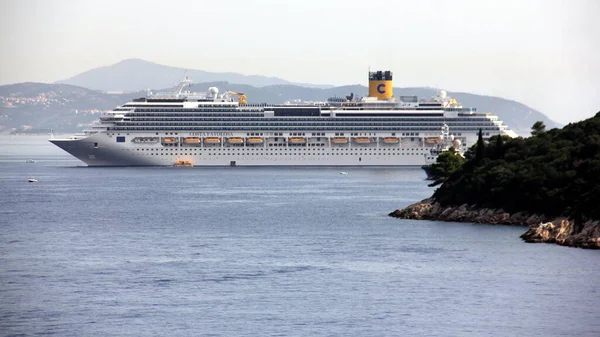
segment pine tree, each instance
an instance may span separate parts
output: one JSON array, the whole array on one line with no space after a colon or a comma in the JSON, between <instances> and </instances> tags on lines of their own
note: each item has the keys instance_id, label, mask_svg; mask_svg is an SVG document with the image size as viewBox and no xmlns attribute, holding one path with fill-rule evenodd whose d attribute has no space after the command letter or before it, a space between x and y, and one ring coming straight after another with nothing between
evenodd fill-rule
<instances>
[{"instance_id":1,"label":"pine tree","mask_svg":"<svg viewBox=\"0 0 600 337\"><path fill-rule=\"evenodd\" d=\"M482 130L480 129L479 131L477 144L476 145L476 151L475 160L476 162L480 162L482 161L484 157L485 145L483 138Z\"/></svg>"},{"instance_id":2,"label":"pine tree","mask_svg":"<svg viewBox=\"0 0 600 337\"><path fill-rule=\"evenodd\" d=\"M533 136L537 136L543 134L546 130L545 131L546 127L545 124L541 121L536 121L531 128L531 135Z\"/></svg>"},{"instance_id":3,"label":"pine tree","mask_svg":"<svg viewBox=\"0 0 600 337\"><path fill-rule=\"evenodd\" d=\"M493 154L493 159L502 158L503 156L504 151L503 147L504 143L504 139L502 135L497 135L496 137L494 149Z\"/></svg>"},{"instance_id":4,"label":"pine tree","mask_svg":"<svg viewBox=\"0 0 600 337\"><path fill-rule=\"evenodd\" d=\"M498 135L496 141L496 148L499 149L503 146L504 140L502 135Z\"/></svg>"}]
</instances>

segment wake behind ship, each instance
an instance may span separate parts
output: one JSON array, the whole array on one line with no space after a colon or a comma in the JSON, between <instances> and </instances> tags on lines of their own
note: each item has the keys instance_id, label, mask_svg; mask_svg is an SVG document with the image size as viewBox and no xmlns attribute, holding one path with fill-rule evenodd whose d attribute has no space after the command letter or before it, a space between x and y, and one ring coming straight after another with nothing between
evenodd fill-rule
<instances>
[{"instance_id":1,"label":"wake behind ship","mask_svg":"<svg viewBox=\"0 0 600 337\"><path fill-rule=\"evenodd\" d=\"M435 98L420 100L415 96L393 97L392 75L390 71L369 72L369 95L361 98L351 96L330 98L327 102L276 105L262 104L248 104L245 94L228 91L220 95L218 88L210 87L208 93L194 93L189 90L191 82L187 77L172 93L159 93L136 99L102 115L89 130L67 139L50 139L51 142L90 166L172 166L178 163L197 166L418 166L434 162L438 154L451 146L462 152L475 143L480 128L485 138L500 134L516 138L515 133L494 115L464 107L441 90Z\"/></svg>"}]
</instances>

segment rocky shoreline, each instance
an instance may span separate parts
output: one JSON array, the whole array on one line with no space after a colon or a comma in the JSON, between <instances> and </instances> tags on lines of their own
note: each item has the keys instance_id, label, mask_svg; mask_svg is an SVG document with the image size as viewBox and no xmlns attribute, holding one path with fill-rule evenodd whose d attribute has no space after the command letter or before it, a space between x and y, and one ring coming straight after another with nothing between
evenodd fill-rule
<instances>
[{"instance_id":1,"label":"rocky shoreline","mask_svg":"<svg viewBox=\"0 0 600 337\"><path fill-rule=\"evenodd\" d=\"M564 217L558 218L550 218L540 214L531 214L524 212L508 213L501 209L480 208L472 205L448 206L442 206L433 199L429 198L408 206L404 209L392 211L388 216L405 219L430 220L456 222L470 222L492 224L529 226L529 229L520 237L527 242L555 243L560 245L594 249L600 249L600 221L588 221L584 223L580 231L575 232L575 225L573 221Z\"/></svg>"}]
</instances>

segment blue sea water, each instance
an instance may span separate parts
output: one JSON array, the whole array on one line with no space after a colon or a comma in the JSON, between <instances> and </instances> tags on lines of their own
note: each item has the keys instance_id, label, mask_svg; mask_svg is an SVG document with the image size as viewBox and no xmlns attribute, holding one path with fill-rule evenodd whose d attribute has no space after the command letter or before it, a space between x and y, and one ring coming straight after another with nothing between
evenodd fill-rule
<instances>
[{"instance_id":1,"label":"blue sea water","mask_svg":"<svg viewBox=\"0 0 600 337\"><path fill-rule=\"evenodd\" d=\"M46 136L0 136L0 336L56 335L63 336L600 336L600 252L545 244L525 244L518 237L526 228L518 227L390 219L386 213L432 195L421 169L342 169L350 174L341 176L337 168L90 168L45 141ZM27 158L37 159L37 163L24 163ZM40 182L26 182L31 176Z\"/></svg>"}]
</instances>

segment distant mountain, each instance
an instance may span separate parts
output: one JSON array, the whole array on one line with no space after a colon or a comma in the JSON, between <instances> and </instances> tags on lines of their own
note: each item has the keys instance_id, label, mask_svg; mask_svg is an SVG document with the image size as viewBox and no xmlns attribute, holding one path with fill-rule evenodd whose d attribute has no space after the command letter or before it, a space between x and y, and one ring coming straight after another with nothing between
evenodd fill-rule
<instances>
[{"instance_id":1,"label":"distant mountain","mask_svg":"<svg viewBox=\"0 0 600 337\"><path fill-rule=\"evenodd\" d=\"M97 119L100 111L112 109L134 98L145 96L145 91L121 94L110 94L100 91L64 84L22 83L10 85L0 86L0 128L19 128L24 124L32 127L68 131L77 130ZM258 87L245 84L236 84L220 81L219 82L197 83L192 85L192 91L204 92L210 86L218 87L222 92L229 90L246 93L249 103L266 103L281 104L287 101L299 100L304 101L324 101L331 97L342 97L353 93L358 97L366 95L368 90L365 86L358 85L344 86L324 89L303 87L294 85L273 85ZM540 112L518 102L495 97L456 92L448 92L449 96L454 97L465 106L476 107L478 111L495 113L516 132L524 136L529 135L530 128L536 120L544 121L548 129L561 126ZM421 97L432 97L438 92L435 88L394 88L396 95L415 95Z\"/></svg>"},{"instance_id":2,"label":"distant mountain","mask_svg":"<svg viewBox=\"0 0 600 337\"><path fill-rule=\"evenodd\" d=\"M55 83L74 85L96 90L115 92L130 92L150 89L156 89L172 87L181 81L186 74L193 80L206 82L221 81L251 85L257 87L282 84L294 84L280 78L255 75L244 75L236 73L218 73L199 70L181 68L162 65L139 59L128 59L112 65L93 69L64 80L59 81ZM326 85L301 84L307 87L331 87Z\"/></svg>"}]
</instances>

